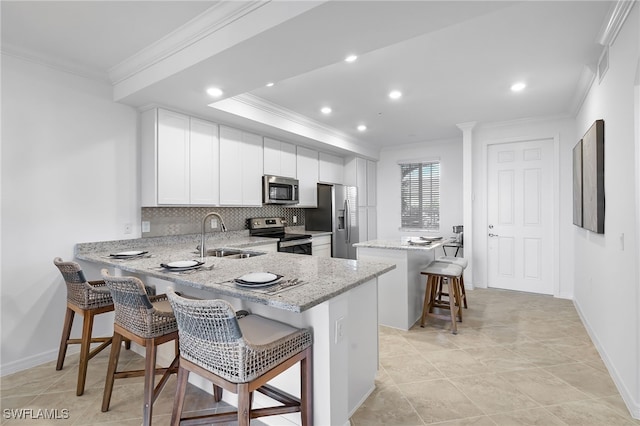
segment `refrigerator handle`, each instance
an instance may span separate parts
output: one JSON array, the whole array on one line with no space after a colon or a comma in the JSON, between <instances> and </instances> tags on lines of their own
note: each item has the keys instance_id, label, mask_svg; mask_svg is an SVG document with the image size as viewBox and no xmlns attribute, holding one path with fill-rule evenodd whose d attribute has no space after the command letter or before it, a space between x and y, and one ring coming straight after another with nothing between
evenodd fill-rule
<instances>
[{"instance_id":1,"label":"refrigerator handle","mask_svg":"<svg viewBox=\"0 0 640 426\"><path fill-rule=\"evenodd\" d=\"M345 200L345 217L346 236L346 242L349 243L350 241L351 233L350 212L349 199Z\"/></svg>"}]
</instances>

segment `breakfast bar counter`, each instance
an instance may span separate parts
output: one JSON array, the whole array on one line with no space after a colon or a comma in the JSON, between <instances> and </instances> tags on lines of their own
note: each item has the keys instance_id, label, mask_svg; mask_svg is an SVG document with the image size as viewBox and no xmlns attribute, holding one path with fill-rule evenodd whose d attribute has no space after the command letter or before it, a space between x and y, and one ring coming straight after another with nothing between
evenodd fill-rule
<instances>
[{"instance_id":1,"label":"breakfast bar counter","mask_svg":"<svg viewBox=\"0 0 640 426\"><path fill-rule=\"evenodd\" d=\"M237 311L242 309L298 327L310 327L313 333L314 407L314 425L348 425L349 418L375 388L374 381L378 366L377 287L379 277L396 268L393 263L328 258L275 252L270 248L265 250L273 240L250 237L210 239L206 248L240 248L254 256L246 258L205 257L203 265L197 269L173 272L159 265L182 260L201 260L196 248L198 239L193 236L147 238L95 243L76 244L76 258L95 266L107 268L115 275L135 275L162 294L168 285L187 295L202 298L219 298L229 301ZM234 280L250 272L269 272L283 277L279 284L269 287L247 288L237 285ZM295 366L274 380L274 386L299 396L299 375ZM128 259L118 259L111 255L132 250L147 251L144 255ZM276 416L260 419L265 424L281 424L283 419ZM206 390L210 390L210 384L195 377L193 383ZM255 406L267 405L262 395L256 394ZM235 405L235 395L224 393L224 400ZM299 416L286 415L288 420L299 421Z\"/></svg>"},{"instance_id":2,"label":"breakfast bar counter","mask_svg":"<svg viewBox=\"0 0 640 426\"><path fill-rule=\"evenodd\" d=\"M426 279L419 273L425 266L434 260L436 249L449 242L448 238L436 239L429 241L416 237L404 237L393 240L375 240L353 244L357 249L357 257L359 261L374 262L392 262L398 267L378 280L378 316L379 324L403 330L409 330L421 316L426 286Z\"/></svg>"}]
</instances>

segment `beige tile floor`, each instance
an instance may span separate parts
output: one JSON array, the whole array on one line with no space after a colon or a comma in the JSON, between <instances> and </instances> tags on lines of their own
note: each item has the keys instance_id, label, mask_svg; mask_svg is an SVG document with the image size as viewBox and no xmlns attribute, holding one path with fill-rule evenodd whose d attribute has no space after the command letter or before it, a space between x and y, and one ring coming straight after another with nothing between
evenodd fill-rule
<instances>
[{"instance_id":1,"label":"beige tile floor","mask_svg":"<svg viewBox=\"0 0 640 426\"><path fill-rule=\"evenodd\" d=\"M584 329L571 302L551 297L496 290L468 291L469 309L464 311L464 320L455 336L448 331L449 323L431 319L425 328L415 327L407 332L380 327L380 368L375 390L351 419L352 425L594 425L640 425L640 421L631 418L605 367ZM79 397L75 395L78 355L68 355L63 371L55 371L54 362L0 378L2 425L141 425L143 378L116 380L110 410L103 414L100 409L108 356L108 349L90 361L85 394ZM5 418L5 409L69 409L69 418L57 420L18 420ZM185 409L191 413L200 413L231 410L225 403L215 404L208 393L190 386ZM154 405L154 425L169 424L175 379L171 380ZM143 368L143 359L133 352L122 350L120 363L128 368Z\"/></svg>"},{"instance_id":2,"label":"beige tile floor","mask_svg":"<svg viewBox=\"0 0 640 426\"><path fill-rule=\"evenodd\" d=\"M478 289L467 293L470 307L463 312L463 322L458 324L458 335L451 335L449 322L429 319L424 329L417 325L407 332L384 327L380 327L380 367L375 390L350 420L353 425L528 425L640 425L640 421L631 417L602 361L584 328L571 301L540 295L490 289Z\"/></svg>"}]
</instances>

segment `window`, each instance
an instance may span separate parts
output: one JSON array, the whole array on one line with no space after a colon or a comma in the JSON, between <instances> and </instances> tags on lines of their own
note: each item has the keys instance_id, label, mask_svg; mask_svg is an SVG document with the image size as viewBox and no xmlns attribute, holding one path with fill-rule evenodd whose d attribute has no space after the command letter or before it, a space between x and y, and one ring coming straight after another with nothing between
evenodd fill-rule
<instances>
[{"instance_id":1,"label":"window","mask_svg":"<svg viewBox=\"0 0 640 426\"><path fill-rule=\"evenodd\" d=\"M440 186L440 165L439 161L432 161L430 162L400 164L401 172L401 227L410 229L439 230Z\"/></svg>"}]
</instances>

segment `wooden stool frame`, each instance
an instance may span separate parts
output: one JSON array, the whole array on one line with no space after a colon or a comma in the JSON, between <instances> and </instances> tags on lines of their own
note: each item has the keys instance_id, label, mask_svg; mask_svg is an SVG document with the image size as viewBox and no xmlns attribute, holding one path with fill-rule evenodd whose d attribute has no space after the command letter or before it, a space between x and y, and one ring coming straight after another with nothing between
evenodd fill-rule
<instances>
[{"instance_id":1,"label":"wooden stool frame","mask_svg":"<svg viewBox=\"0 0 640 426\"><path fill-rule=\"evenodd\" d=\"M166 384L171 374L178 372L179 356L178 331L152 338L144 338L137 335L117 324L114 324L114 332L102 404L102 412L108 412L115 379L144 376L144 392L143 425L147 426L151 425L153 404ZM132 341L146 348L144 370L117 371L117 368L122 341ZM156 368L157 350L158 346L171 340L175 341L175 357L169 367L163 368ZM154 389L155 375L163 374L160 380Z\"/></svg>"},{"instance_id":2,"label":"wooden stool frame","mask_svg":"<svg viewBox=\"0 0 640 426\"><path fill-rule=\"evenodd\" d=\"M303 426L312 426L313 420L312 345L304 350L294 355L254 380L244 383L233 383L187 360L180 358L178 377L178 381L171 422L171 426L186 425L199 425L223 422L237 421L239 426L249 426L250 419L267 416L300 412ZM238 395L238 411L200 416L182 417L183 408L188 377L191 372L195 373L213 383L215 401L220 401L222 394L222 390L228 390ZM267 384L267 382L283 372L300 361L301 398L299 399ZM252 411L251 406L254 391L258 391L279 402L284 405L256 409Z\"/></svg>"},{"instance_id":3,"label":"wooden stool frame","mask_svg":"<svg viewBox=\"0 0 640 426\"><path fill-rule=\"evenodd\" d=\"M104 313L114 311L113 305L85 309L67 301L67 305L60 346L56 366L56 370L62 370L68 346L71 344L81 344L80 353L78 377L76 391L76 396L81 396L84 392L85 385L88 366L88 361L112 343L112 337L92 337L92 331L95 316ZM82 338L78 339L71 339L70 336L76 312L83 316ZM91 343L101 343L99 346L91 350Z\"/></svg>"},{"instance_id":4,"label":"wooden stool frame","mask_svg":"<svg viewBox=\"0 0 640 426\"><path fill-rule=\"evenodd\" d=\"M460 287L460 280L458 276L447 276L422 272L423 275L427 275L426 288L420 327L424 327L427 316L451 321L453 334L457 334L457 321L462 322L461 294ZM450 295L448 305L438 300L438 289L443 278L447 278L449 283L449 289ZM449 309L449 315L439 314L434 312L434 308Z\"/></svg>"}]
</instances>

